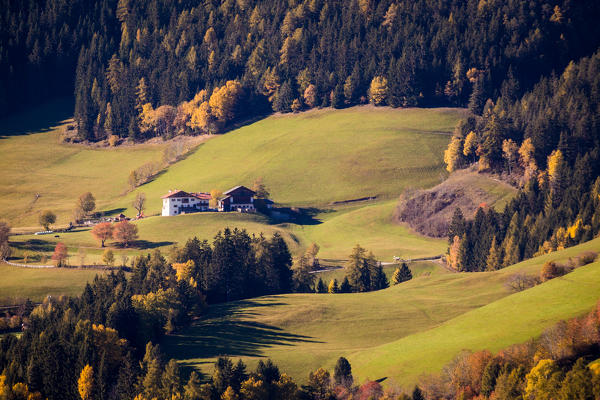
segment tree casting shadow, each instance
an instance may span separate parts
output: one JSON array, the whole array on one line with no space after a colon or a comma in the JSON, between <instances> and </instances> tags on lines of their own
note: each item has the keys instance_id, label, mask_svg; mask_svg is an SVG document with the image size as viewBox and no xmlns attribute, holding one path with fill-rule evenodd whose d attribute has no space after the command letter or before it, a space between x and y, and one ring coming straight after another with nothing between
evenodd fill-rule
<instances>
[{"instance_id":1,"label":"tree casting shadow","mask_svg":"<svg viewBox=\"0 0 600 400\"><path fill-rule=\"evenodd\" d=\"M252 308L269 306L286 305L276 299L271 302L258 303L252 300L243 300L215 306L206 317L198 321L181 333L170 336L167 340L166 346L169 350L169 355L177 359L195 359L212 358L220 356L239 357L264 357L263 349L275 346L293 346L300 342L322 343L308 336L289 333L275 326L247 320L245 317L252 315Z\"/></svg>"}]
</instances>

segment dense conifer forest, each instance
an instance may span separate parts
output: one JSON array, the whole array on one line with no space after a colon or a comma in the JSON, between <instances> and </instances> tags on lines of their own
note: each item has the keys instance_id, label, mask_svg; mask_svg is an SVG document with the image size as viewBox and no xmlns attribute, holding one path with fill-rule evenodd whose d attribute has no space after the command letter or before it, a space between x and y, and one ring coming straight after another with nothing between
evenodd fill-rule
<instances>
[{"instance_id":1,"label":"dense conifer forest","mask_svg":"<svg viewBox=\"0 0 600 400\"><path fill-rule=\"evenodd\" d=\"M117 0L88 1L38 0L25 3L5 0L0 5L0 109L4 113L62 94L76 93L75 112L81 139L98 140L110 134L138 139L148 136L219 130L231 120L269 112L324 106L340 107L370 101L395 107L417 105L471 105L474 110L481 109L487 98L522 95L542 77L561 72L569 62L590 54L598 48L600 5L596 2L489 1L443 2L424 0L409 2L354 0L349 2L322 0L259 1L239 0L198 2L153 0L145 2ZM235 89L224 91L212 101L207 100L214 90L225 86L229 80ZM197 97L188 107L180 107Z\"/></svg>"}]
</instances>

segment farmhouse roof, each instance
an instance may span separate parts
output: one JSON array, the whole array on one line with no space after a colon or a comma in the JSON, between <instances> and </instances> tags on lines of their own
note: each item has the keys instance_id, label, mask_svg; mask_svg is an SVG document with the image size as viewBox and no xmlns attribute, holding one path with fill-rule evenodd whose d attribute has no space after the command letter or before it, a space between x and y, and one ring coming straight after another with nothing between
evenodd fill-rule
<instances>
[{"instance_id":1,"label":"farmhouse roof","mask_svg":"<svg viewBox=\"0 0 600 400\"><path fill-rule=\"evenodd\" d=\"M228 195L239 189L243 189L253 193L254 194L256 193L252 190L244 186L240 185L238 186L236 186L223 193L224 195Z\"/></svg>"},{"instance_id":2,"label":"farmhouse roof","mask_svg":"<svg viewBox=\"0 0 600 400\"><path fill-rule=\"evenodd\" d=\"M176 198L187 197L191 197L193 196L184 191L180 190L176 190L172 191L168 191L170 192L168 194L161 197L161 198L165 199L166 198Z\"/></svg>"},{"instance_id":3,"label":"farmhouse roof","mask_svg":"<svg viewBox=\"0 0 600 400\"><path fill-rule=\"evenodd\" d=\"M200 193L192 193L191 195L199 199L205 200L209 200L213 197L208 193L198 192Z\"/></svg>"}]
</instances>

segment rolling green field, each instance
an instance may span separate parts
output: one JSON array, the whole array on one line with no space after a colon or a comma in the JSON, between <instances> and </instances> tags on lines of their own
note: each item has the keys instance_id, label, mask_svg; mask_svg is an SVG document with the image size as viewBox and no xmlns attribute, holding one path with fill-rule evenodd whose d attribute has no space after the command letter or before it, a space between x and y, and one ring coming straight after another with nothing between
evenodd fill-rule
<instances>
[{"instance_id":1,"label":"rolling green field","mask_svg":"<svg viewBox=\"0 0 600 400\"><path fill-rule=\"evenodd\" d=\"M403 109L375 108L366 106L340 110L317 110L295 115L273 116L217 137L199 146L189 157L171 166L153 181L136 189L147 194L148 202L146 215L160 212L160 196L169 189L178 188L194 191L228 188L237 184L251 185L254 179L262 176L275 201L288 205L312 208L313 221L305 224L277 224L260 215L216 214L209 213L166 218L150 218L138 222L140 237L137 252L179 244L193 236L209 239L227 226L244 228L253 233L282 233L295 254L314 241L321 246L321 257L344 260L357 242L386 261L395 255L403 257L428 256L442 253L446 248L443 241L422 237L391 221L395 200L405 187L427 187L439 182L445 176L442 161L442 154L448 140L447 134L464 113L462 109ZM47 208L58 214L58 226L67 224L77 197L88 190L95 195L99 210L123 210L131 216L130 201L136 193L127 193L127 178L131 170L149 161L160 159L164 145L152 144L112 148L96 148L60 143L59 136L67 123L54 121L56 128L15 130L14 125L32 118L25 114L0 123L0 129L11 133L0 140L0 165L6 173L0 192L0 219L7 220L17 231L36 230L38 212ZM21 256L27 251L48 255L57 241L66 242L72 256L82 247L88 253L88 262L100 262L102 251L85 228L56 238L52 236L15 236L15 257ZM376 195L377 201L348 204L329 203ZM119 254L135 255L137 251L116 249Z\"/></svg>"},{"instance_id":2,"label":"rolling green field","mask_svg":"<svg viewBox=\"0 0 600 400\"><path fill-rule=\"evenodd\" d=\"M87 282L92 281L97 274L102 274L103 272L99 270L61 269L38 269L15 267L0 263L0 274L2 277L2 282L0 285L0 305L6 305L21 304L28 298L35 302L42 301L46 296L50 295L55 297L63 295L79 295Z\"/></svg>"},{"instance_id":3,"label":"rolling green field","mask_svg":"<svg viewBox=\"0 0 600 400\"><path fill-rule=\"evenodd\" d=\"M297 294L269 296L210 307L207 318L183 332L165 338L162 348L184 366L210 372L211 363L219 354L242 358L252 366L262 357L270 357L285 371L301 382L305 382L309 371L322 366L331 369L339 356L349 357L357 380L387 378L388 382L403 385L413 385L422 373L436 372L462 349L499 349L513 343L523 342L559 320L580 314L592 308L600 294L600 262L583 267L565 276L520 293L512 294L503 286L508 277L518 271L537 275L545 261L563 260L577 255L586 250L600 250L600 238L582 245L526 261L500 271L480 273L430 273L382 291L358 294Z\"/></svg>"},{"instance_id":4,"label":"rolling green field","mask_svg":"<svg viewBox=\"0 0 600 400\"><path fill-rule=\"evenodd\" d=\"M286 205L320 207L332 202L371 196L395 199L407 186L422 187L433 186L444 178L443 151L449 140L448 135L465 111L460 109L394 109L365 106L339 110L325 109L290 115L275 115L220 136L201 145L195 153L175 165L154 181L138 189L147 194L149 213L159 213L161 206L160 196L174 188L192 191L209 191L216 188L224 191L236 185L251 186L255 179L262 177L275 202ZM118 198L110 205L114 208L127 207L135 194L131 193L123 200Z\"/></svg>"},{"instance_id":5,"label":"rolling green field","mask_svg":"<svg viewBox=\"0 0 600 400\"><path fill-rule=\"evenodd\" d=\"M343 261L350 253L353 246L357 243L370 250L382 261L391 261L394 255L407 258L439 255L445 252L447 244L445 240L427 238L413 233L406 227L393 223L391 216L395 202L389 201L363 206L348 207L316 215L319 222L313 225L283 224L271 224L267 218L259 214L217 213L201 213L171 217L150 217L136 222L141 239L135 249L127 249L115 248L109 240L108 244L117 255L124 254L129 256L158 249L165 251L174 244L183 244L189 238L196 236L202 239L212 239L218 231L226 227L246 229L249 233L271 235L277 232L282 235L288 244L292 253L296 256L311 243L316 241L321 247L319 257L323 258ZM50 256L56 243L60 241L67 245L72 259L71 264L78 264L75 258L79 248L84 248L88 256L87 261L101 263L102 250L91 234L89 228L82 228L68 233L61 233L57 239L52 235L37 236L33 235L19 235L12 238L13 246L16 250L15 256L22 256L27 250Z\"/></svg>"}]
</instances>

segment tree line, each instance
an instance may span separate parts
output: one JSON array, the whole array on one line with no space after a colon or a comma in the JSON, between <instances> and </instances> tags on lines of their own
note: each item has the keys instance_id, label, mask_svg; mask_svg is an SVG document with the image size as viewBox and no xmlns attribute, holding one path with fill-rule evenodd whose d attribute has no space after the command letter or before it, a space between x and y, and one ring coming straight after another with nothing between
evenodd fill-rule
<instances>
[{"instance_id":1,"label":"tree line","mask_svg":"<svg viewBox=\"0 0 600 400\"><path fill-rule=\"evenodd\" d=\"M594 2L568 2L474 0L441 4L425 0L406 3L389 0L300 0L203 2L154 0L143 2L124 0L37 0L28 3L2 0L0 18L0 109L3 114L59 94L76 93L75 113L81 139L98 140L110 134L135 138L175 134L175 125L192 132L200 124L211 130L233 118L243 118L275 110L284 112L305 108L326 106L341 107L368 101L395 106L442 104L479 106L488 98L496 98L501 92L514 91L518 96L541 78L565 67L569 61L591 54L599 45L600 29L595 22L600 14L600 6ZM196 122L171 124L179 116L193 116L193 112L179 112L189 101L195 101ZM224 114L219 101L210 101L212 96L225 91L233 96L222 96L235 113Z\"/></svg>"},{"instance_id":2,"label":"tree line","mask_svg":"<svg viewBox=\"0 0 600 400\"><path fill-rule=\"evenodd\" d=\"M600 233L600 128L597 116L600 103L600 52L591 57L569 64L561 75L541 80L532 90L521 97L516 97L513 92L507 91L494 103L488 99L480 116L469 117L458 124L445 155L448 170L452 171L476 163L480 171L494 174L522 188L501 213L481 207L474 216L465 216L457 209L449 226L449 246L448 261L457 270L470 271L495 270L533 256L557 250L589 240Z\"/></svg>"},{"instance_id":3,"label":"tree line","mask_svg":"<svg viewBox=\"0 0 600 400\"><path fill-rule=\"evenodd\" d=\"M550 399L565 400L598 398L600 394L600 365L597 360L599 355L600 333L599 304L590 313L584 316L560 322L549 328L538 338L522 344L513 345L494 354L486 350L474 352L464 351L444 367L442 374L427 377L422 380L421 385L425 398L432 399L446 398L515 400L520 399Z\"/></svg>"}]
</instances>

